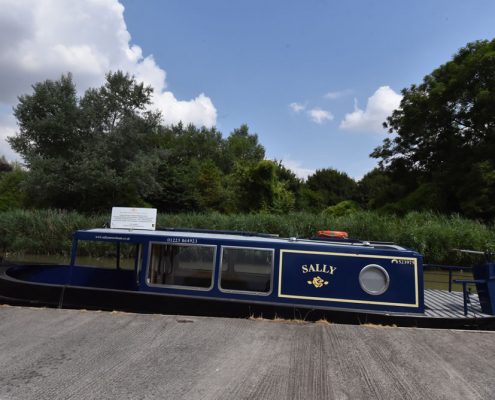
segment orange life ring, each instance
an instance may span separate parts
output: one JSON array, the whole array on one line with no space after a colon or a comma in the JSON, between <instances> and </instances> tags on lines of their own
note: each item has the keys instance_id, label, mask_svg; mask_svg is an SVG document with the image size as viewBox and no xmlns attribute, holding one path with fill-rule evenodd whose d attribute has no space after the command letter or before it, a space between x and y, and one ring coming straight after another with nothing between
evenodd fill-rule
<instances>
[{"instance_id":1,"label":"orange life ring","mask_svg":"<svg viewBox=\"0 0 495 400\"><path fill-rule=\"evenodd\" d=\"M348 237L348 233L343 231L342 231L322 230L320 231L318 231L317 236L320 237L327 237L332 238L347 239Z\"/></svg>"}]
</instances>

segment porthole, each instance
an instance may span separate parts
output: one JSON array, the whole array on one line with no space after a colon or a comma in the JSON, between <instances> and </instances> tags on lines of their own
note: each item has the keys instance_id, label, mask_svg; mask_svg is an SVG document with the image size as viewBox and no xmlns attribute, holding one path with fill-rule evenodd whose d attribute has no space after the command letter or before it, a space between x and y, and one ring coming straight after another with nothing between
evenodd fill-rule
<instances>
[{"instance_id":1,"label":"porthole","mask_svg":"<svg viewBox=\"0 0 495 400\"><path fill-rule=\"evenodd\" d=\"M373 295L381 295L388 289L390 281L389 276L387 272L384 268L379 265L375 264L369 264L362 269L359 275L359 282L362 289L367 293Z\"/></svg>"}]
</instances>

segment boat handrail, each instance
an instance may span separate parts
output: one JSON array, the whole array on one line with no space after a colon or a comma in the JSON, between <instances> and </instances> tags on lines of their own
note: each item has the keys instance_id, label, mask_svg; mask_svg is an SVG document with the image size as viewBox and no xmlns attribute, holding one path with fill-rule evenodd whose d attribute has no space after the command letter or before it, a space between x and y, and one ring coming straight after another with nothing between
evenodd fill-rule
<instances>
[{"instance_id":1,"label":"boat handrail","mask_svg":"<svg viewBox=\"0 0 495 400\"><path fill-rule=\"evenodd\" d=\"M405 250L405 248L396 244L392 242L367 241L358 239L335 239L325 238L313 237L309 239L297 239L298 242L303 242L320 243L336 245L345 246L360 246L378 248L386 249Z\"/></svg>"},{"instance_id":2,"label":"boat handrail","mask_svg":"<svg viewBox=\"0 0 495 400\"><path fill-rule=\"evenodd\" d=\"M250 236L268 238L279 238L279 235L277 234L264 233L247 231L229 230L217 230L197 228L187 228L165 227L158 227L156 231L171 231L180 232L203 233L208 233L224 235L229 235Z\"/></svg>"}]
</instances>

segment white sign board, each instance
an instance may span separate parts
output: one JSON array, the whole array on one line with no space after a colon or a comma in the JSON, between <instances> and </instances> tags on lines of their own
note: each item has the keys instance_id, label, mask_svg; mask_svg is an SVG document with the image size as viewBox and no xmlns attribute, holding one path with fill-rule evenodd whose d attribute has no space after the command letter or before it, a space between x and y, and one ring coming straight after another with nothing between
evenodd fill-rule
<instances>
[{"instance_id":1,"label":"white sign board","mask_svg":"<svg viewBox=\"0 0 495 400\"><path fill-rule=\"evenodd\" d=\"M156 224L157 209L147 208L135 208L117 207L113 207L112 210L111 223L110 227L113 229L132 229L155 230Z\"/></svg>"}]
</instances>

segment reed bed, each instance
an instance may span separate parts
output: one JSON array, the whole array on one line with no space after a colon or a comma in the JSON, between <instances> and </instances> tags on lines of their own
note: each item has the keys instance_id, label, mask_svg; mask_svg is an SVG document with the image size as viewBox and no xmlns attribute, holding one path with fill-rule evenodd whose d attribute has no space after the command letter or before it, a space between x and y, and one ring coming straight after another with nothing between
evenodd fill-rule
<instances>
[{"instance_id":1,"label":"reed bed","mask_svg":"<svg viewBox=\"0 0 495 400\"><path fill-rule=\"evenodd\" d=\"M448 216L427 212L412 212L403 217L388 215L367 211L362 211L342 216L307 213L270 214L266 213L256 214L187 213L177 214L159 214L157 226L162 227L175 227L234 230L273 233L285 237L294 237L305 238L313 236L319 230L327 229L348 231L351 237L368 240L390 241L416 250L424 255L425 262L439 264L468 265L478 260L472 256L467 256L452 250L458 248L463 248L479 250L493 250L495 246L495 226L463 218L457 215ZM110 214L89 215L59 210L15 210L0 213L0 252L23 254L65 255L69 252L72 232L78 229L109 226Z\"/></svg>"}]
</instances>

